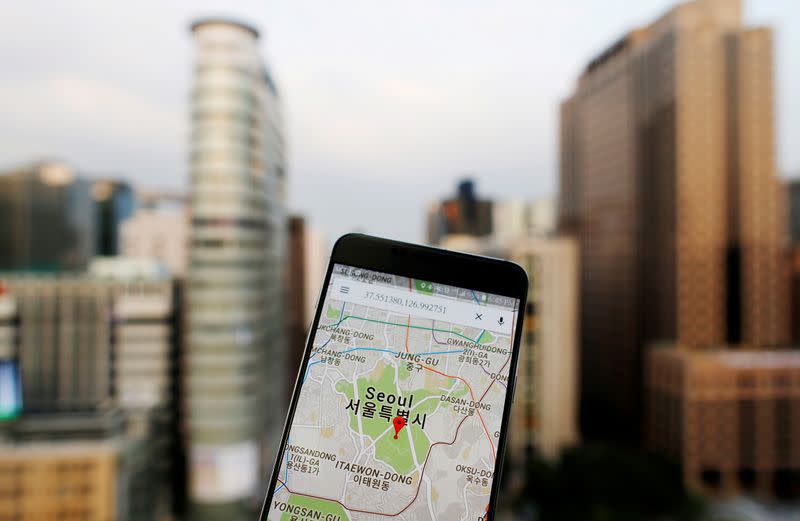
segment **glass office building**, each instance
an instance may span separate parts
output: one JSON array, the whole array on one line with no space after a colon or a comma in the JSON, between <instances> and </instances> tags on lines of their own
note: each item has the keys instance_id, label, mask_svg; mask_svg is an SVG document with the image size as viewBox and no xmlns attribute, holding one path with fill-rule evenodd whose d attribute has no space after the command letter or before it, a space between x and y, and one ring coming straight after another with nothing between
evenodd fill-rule
<instances>
[{"instance_id":1,"label":"glass office building","mask_svg":"<svg viewBox=\"0 0 800 521\"><path fill-rule=\"evenodd\" d=\"M33 270L37 271L80 270L85 268L95 251L96 232L95 211L90 192L91 186L90 182L78 176L69 165L58 162L39 162L0 172L0 270Z\"/></svg>"},{"instance_id":2,"label":"glass office building","mask_svg":"<svg viewBox=\"0 0 800 521\"><path fill-rule=\"evenodd\" d=\"M195 63L192 102L190 235L188 285L188 344L187 365L188 433L190 440L190 518L198 520L247 518L263 490L266 462L271 462L278 441L286 406L286 359L284 305L286 230L284 150L281 110L277 90L260 56L258 31L247 25L223 19L205 19L191 25L195 46Z\"/></svg>"}]
</instances>

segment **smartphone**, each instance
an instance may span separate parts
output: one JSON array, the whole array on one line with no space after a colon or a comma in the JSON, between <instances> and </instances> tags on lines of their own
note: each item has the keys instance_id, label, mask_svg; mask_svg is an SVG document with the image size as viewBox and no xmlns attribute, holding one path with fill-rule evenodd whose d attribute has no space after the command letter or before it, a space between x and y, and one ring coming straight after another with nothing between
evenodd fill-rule
<instances>
[{"instance_id":1,"label":"smartphone","mask_svg":"<svg viewBox=\"0 0 800 521\"><path fill-rule=\"evenodd\" d=\"M515 263L350 233L339 239L334 247L293 394L279 450L260 517L261 521L334 521L394 518L410 521L484 520L491 516L497 500L509 415L514 393L517 361L528 282L526 272Z\"/></svg>"}]
</instances>

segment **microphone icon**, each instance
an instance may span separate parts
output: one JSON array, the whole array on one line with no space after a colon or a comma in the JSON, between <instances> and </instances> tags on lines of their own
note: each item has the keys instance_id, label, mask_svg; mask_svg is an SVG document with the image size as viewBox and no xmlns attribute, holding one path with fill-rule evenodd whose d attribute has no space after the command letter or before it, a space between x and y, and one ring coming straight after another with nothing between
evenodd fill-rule
<instances>
[{"instance_id":1,"label":"microphone icon","mask_svg":"<svg viewBox=\"0 0 800 521\"><path fill-rule=\"evenodd\" d=\"M502 325L504 324L504 318L501 316L498 321L499 324Z\"/></svg>"}]
</instances>

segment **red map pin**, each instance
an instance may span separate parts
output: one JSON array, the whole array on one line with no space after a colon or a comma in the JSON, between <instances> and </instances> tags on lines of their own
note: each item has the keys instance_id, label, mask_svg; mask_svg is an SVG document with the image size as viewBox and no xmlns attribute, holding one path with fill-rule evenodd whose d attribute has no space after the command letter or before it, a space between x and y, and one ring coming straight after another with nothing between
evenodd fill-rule
<instances>
[{"instance_id":1,"label":"red map pin","mask_svg":"<svg viewBox=\"0 0 800 521\"><path fill-rule=\"evenodd\" d=\"M398 439L398 435L401 429L406 425L406 419L400 416L398 416L394 418L393 423L396 433L394 436L394 439Z\"/></svg>"}]
</instances>

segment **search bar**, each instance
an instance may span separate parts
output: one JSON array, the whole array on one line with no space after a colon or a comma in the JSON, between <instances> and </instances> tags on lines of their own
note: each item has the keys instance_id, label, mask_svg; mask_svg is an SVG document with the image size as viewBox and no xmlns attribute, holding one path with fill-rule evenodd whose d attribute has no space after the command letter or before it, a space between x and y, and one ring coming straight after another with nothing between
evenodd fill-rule
<instances>
[{"instance_id":1,"label":"search bar","mask_svg":"<svg viewBox=\"0 0 800 521\"><path fill-rule=\"evenodd\" d=\"M453 323L459 325L473 327L508 335L512 334L513 311L504 309L484 306L475 303L424 294L394 287L389 287L366 283L346 278L335 278L331 284L329 298L359 305L367 306L405 315Z\"/></svg>"}]
</instances>

